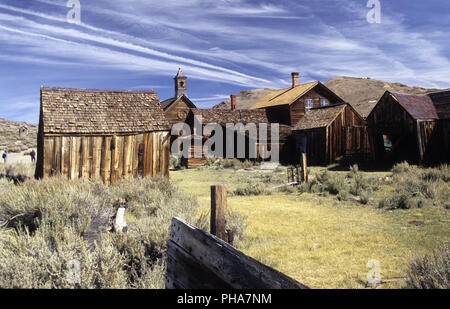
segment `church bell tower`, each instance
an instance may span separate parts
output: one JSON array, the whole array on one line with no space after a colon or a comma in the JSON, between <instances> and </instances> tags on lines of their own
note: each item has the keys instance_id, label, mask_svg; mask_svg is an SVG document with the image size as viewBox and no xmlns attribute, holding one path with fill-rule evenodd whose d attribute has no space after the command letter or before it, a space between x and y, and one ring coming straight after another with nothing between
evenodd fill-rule
<instances>
[{"instance_id":1,"label":"church bell tower","mask_svg":"<svg viewBox=\"0 0 450 309\"><path fill-rule=\"evenodd\" d=\"M178 98L184 94L185 96L186 94L186 83L187 77L186 77L180 67L178 71L178 72L174 79L175 81L175 97Z\"/></svg>"}]
</instances>

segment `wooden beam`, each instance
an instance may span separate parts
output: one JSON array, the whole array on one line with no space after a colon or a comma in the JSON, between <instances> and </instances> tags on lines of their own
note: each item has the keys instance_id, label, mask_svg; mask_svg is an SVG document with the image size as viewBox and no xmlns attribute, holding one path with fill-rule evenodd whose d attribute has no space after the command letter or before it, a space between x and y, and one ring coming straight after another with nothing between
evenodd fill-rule
<instances>
[{"instance_id":1,"label":"wooden beam","mask_svg":"<svg viewBox=\"0 0 450 309\"><path fill-rule=\"evenodd\" d=\"M211 211L210 226L211 234L216 236L225 241L229 240L226 230L226 217L227 203L226 186L222 185L212 185L211 188Z\"/></svg>"},{"instance_id":2,"label":"wooden beam","mask_svg":"<svg viewBox=\"0 0 450 309\"><path fill-rule=\"evenodd\" d=\"M220 288L235 289L308 289L308 287L274 269L263 264L244 254L225 242L214 236L192 226L180 219L173 218L167 252L166 288L191 289L216 289Z\"/></svg>"},{"instance_id":3,"label":"wooden beam","mask_svg":"<svg viewBox=\"0 0 450 309\"><path fill-rule=\"evenodd\" d=\"M308 172L307 159L307 155L304 153L302 153L301 161L302 167L302 173L301 180L304 182L308 182Z\"/></svg>"}]
</instances>

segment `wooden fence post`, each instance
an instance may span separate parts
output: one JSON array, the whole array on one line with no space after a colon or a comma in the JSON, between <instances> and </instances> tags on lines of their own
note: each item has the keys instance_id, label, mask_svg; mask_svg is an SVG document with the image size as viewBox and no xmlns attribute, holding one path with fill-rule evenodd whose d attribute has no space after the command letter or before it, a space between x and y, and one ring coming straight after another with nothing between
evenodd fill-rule
<instances>
[{"instance_id":1,"label":"wooden fence post","mask_svg":"<svg viewBox=\"0 0 450 309\"><path fill-rule=\"evenodd\" d=\"M308 182L308 172L307 161L307 157L306 153L302 153L301 164L302 162L302 181L304 182Z\"/></svg>"},{"instance_id":2,"label":"wooden fence post","mask_svg":"<svg viewBox=\"0 0 450 309\"><path fill-rule=\"evenodd\" d=\"M226 230L226 213L227 203L226 190L226 186L222 185L212 185L211 188L211 212L210 229L212 234L223 240L227 242L228 240L228 236Z\"/></svg>"}]
</instances>

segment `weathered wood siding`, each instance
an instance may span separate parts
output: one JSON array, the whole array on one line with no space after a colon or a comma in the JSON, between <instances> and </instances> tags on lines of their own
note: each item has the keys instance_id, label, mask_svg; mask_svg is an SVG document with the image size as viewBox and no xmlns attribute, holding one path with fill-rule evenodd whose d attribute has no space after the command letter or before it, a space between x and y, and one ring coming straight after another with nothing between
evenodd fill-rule
<instances>
[{"instance_id":1,"label":"weathered wood siding","mask_svg":"<svg viewBox=\"0 0 450 309\"><path fill-rule=\"evenodd\" d=\"M42 160L42 166L37 165L41 171L37 171L38 178L61 175L71 179L83 178L88 179L101 179L106 185L117 183L121 178L128 179L139 176L152 177L159 175L168 176L169 170L170 136L168 132L163 131L132 135L98 136L43 136L43 146L38 154L39 160Z\"/></svg>"},{"instance_id":2,"label":"weathered wood siding","mask_svg":"<svg viewBox=\"0 0 450 309\"><path fill-rule=\"evenodd\" d=\"M186 119L189 114L190 110L190 108L186 103L185 101L181 99L172 106L165 111L165 116L169 123L170 128L171 127L175 124L181 122L186 122Z\"/></svg>"},{"instance_id":3,"label":"weathered wood siding","mask_svg":"<svg viewBox=\"0 0 450 309\"><path fill-rule=\"evenodd\" d=\"M386 155L383 143L383 135L387 135L391 140L393 144L393 154L391 154L392 160L399 162L405 160L411 163L421 163L427 165L432 165L444 162L449 162L450 158L449 139L449 120L444 119L438 120L416 120L387 92L380 100L367 119L369 129L370 141L373 151L375 160L384 160Z\"/></svg>"},{"instance_id":4,"label":"weathered wood siding","mask_svg":"<svg viewBox=\"0 0 450 309\"><path fill-rule=\"evenodd\" d=\"M310 129L305 131L307 139L307 154L310 165L327 165L335 162L338 158L343 156L352 157L360 154L364 154L370 152L370 144L367 130L367 126L364 120L348 105L327 127Z\"/></svg>"}]
</instances>

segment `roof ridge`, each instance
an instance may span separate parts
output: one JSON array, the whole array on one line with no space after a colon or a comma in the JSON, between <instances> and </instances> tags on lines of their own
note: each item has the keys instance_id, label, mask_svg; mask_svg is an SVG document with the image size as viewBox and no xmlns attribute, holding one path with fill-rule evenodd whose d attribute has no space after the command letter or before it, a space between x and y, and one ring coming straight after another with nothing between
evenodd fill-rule
<instances>
[{"instance_id":1,"label":"roof ridge","mask_svg":"<svg viewBox=\"0 0 450 309\"><path fill-rule=\"evenodd\" d=\"M41 86L41 90L46 91L56 91L77 92L88 92L97 93L101 92L114 93L145 93L156 94L156 90L130 90L108 89L99 89L79 88L57 87L55 87Z\"/></svg>"}]
</instances>

